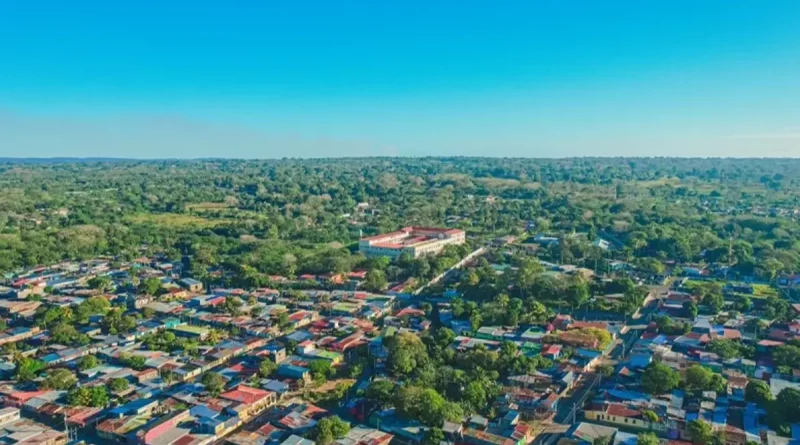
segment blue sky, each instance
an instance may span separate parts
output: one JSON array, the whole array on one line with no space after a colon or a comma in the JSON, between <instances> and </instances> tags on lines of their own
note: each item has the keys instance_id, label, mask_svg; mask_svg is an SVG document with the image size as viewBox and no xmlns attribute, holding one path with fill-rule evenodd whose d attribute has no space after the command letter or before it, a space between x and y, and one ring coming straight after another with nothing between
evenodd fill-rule
<instances>
[{"instance_id":1,"label":"blue sky","mask_svg":"<svg viewBox=\"0 0 800 445\"><path fill-rule=\"evenodd\" d=\"M348 1L135 1L0 1L0 156L238 157L251 158L389 155L568 156L800 156L800 4L797 0L543 1Z\"/></svg>"}]
</instances>

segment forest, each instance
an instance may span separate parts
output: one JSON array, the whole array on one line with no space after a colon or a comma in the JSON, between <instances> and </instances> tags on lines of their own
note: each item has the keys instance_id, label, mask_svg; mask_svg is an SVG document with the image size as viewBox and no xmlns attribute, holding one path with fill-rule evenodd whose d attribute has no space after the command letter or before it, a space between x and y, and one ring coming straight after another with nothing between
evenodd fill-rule
<instances>
[{"instance_id":1,"label":"forest","mask_svg":"<svg viewBox=\"0 0 800 445\"><path fill-rule=\"evenodd\" d=\"M10 160L0 161L0 272L6 273L32 266L104 255L128 259L161 251L174 261L184 261L192 276L225 284L262 285L275 275L291 276L369 268L369 261L356 251L358 238L411 225L457 227L466 230L471 247L503 235L528 236L541 232L561 237L562 243L543 254L564 263L610 259L633 262L638 267L658 273L667 262L728 264L736 276L771 281L800 269L800 159L575 158L571 159L437 158L355 158L349 159L215 160ZM432 276L458 260L459 251L451 255L406 265L405 270L420 278ZM597 252L573 234L604 237L615 245L613 256ZM400 269L384 269L389 279L401 277Z\"/></svg>"}]
</instances>

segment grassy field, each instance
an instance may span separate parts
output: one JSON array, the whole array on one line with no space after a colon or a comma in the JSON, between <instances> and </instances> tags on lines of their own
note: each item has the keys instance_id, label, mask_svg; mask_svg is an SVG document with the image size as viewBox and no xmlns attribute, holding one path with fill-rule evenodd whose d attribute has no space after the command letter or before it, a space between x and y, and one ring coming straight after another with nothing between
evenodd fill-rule
<instances>
[{"instance_id":1,"label":"grassy field","mask_svg":"<svg viewBox=\"0 0 800 445\"><path fill-rule=\"evenodd\" d=\"M160 214L141 214L132 216L128 218L132 223L147 224L153 224L162 226L177 227L186 227L190 226L199 227L213 227L226 222L226 220L220 219L211 219L190 215L170 213L162 213Z\"/></svg>"},{"instance_id":2,"label":"grassy field","mask_svg":"<svg viewBox=\"0 0 800 445\"><path fill-rule=\"evenodd\" d=\"M753 296L758 297L762 297L777 296L777 290L770 285L762 284L753 284L754 292Z\"/></svg>"},{"instance_id":3,"label":"grassy field","mask_svg":"<svg viewBox=\"0 0 800 445\"><path fill-rule=\"evenodd\" d=\"M220 210L230 208L229 204L222 202L201 202L203 203L187 204L185 209L190 210L202 211L205 210Z\"/></svg>"}]
</instances>

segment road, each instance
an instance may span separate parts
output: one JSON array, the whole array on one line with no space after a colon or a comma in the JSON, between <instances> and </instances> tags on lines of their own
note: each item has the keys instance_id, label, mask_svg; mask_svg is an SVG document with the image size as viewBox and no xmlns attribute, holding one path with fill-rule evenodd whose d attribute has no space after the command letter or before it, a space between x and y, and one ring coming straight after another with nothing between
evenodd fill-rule
<instances>
[{"instance_id":1,"label":"road","mask_svg":"<svg viewBox=\"0 0 800 445\"><path fill-rule=\"evenodd\" d=\"M618 345L609 354L608 358L615 361L624 359L626 355L641 336L644 331L643 327L647 325L651 317L658 309L658 298L669 289L669 284L662 286L655 286L651 287L657 298L640 309L638 317L630 320L626 323L629 327L628 331L620 336ZM602 382L602 378L599 374L587 373L573 392L559 401L558 410L553 420L557 423L570 425L578 421L578 414L594 389ZM562 435L557 433L542 433L536 439L533 445L551 445L557 442ZM638 326L632 330L630 326Z\"/></svg>"}]
</instances>

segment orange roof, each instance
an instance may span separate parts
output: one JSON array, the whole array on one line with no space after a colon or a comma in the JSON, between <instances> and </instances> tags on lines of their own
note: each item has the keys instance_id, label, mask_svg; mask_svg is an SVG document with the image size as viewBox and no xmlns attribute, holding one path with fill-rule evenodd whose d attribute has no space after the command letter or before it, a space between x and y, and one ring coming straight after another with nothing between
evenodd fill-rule
<instances>
[{"instance_id":1,"label":"orange roof","mask_svg":"<svg viewBox=\"0 0 800 445\"><path fill-rule=\"evenodd\" d=\"M635 417L641 414L636 410L630 409L623 405L617 404L610 404L607 406L606 413L609 415L623 417Z\"/></svg>"}]
</instances>

